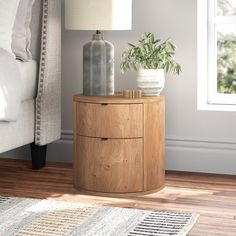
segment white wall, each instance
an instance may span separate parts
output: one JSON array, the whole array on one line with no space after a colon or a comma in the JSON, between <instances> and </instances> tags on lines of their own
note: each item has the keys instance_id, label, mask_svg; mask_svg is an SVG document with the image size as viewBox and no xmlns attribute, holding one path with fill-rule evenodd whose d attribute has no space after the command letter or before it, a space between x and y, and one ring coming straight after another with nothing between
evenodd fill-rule
<instances>
[{"instance_id":1,"label":"white wall","mask_svg":"<svg viewBox=\"0 0 236 236\"><path fill-rule=\"evenodd\" d=\"M166 82L164 94L166 97L166 134L167 142L166 152L168 169L184 170L193 171L236 174L236 112L219 112L197 111L197 21L196 17L197 13L197 0L133 0L133 31L105 32L106 39L112 42L115 47L115 63L116 67L115 78L115 86L116 90L121 90L127 88L135 88L135 73L129 73L122 75L119 70L120 59L122 51L126 48L127 42L136 42L141 33L147 31L153 32L159 37L163 39L170 38L177 44L178 48L176 59L183 67L183 72L179 77L170 75L166 75ZM49 159L65 161L70 161L72 157L72 138L71 134L72 126L72 95L77 93L82 92L82 45L90 39L92 32L80 31L65 31L63 28L62 45L62 51L63 55L62 62L62 118L63 140L49 147Z\"/></svg>"}]
</instances>

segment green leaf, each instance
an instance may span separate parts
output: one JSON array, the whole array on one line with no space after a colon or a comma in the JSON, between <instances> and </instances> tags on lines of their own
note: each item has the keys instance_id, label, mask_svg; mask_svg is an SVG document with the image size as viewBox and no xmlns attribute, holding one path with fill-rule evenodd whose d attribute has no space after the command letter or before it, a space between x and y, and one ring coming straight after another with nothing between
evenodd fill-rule
<instances>
[{"instance_id":1,"label":"green leaf","mask_svg":"<svg viewBox=\"0 0 236 236\"><path fill-rule=\"evenodd\" d=\"M141 67L141 68L150 69L164 68L166 72L172 72L178 74L181 72L181 66L173 60L174 58L176 47L169 39L162 41L159 39L155 39L154 33L148 32L144 32L138 41L137 47L135 44L129 43L129 48L122 53L121 60L121 65L120 65L122 72L130 70L136 70Z\"/></svg>"},{"instance_id":2,"label":"green leaf","mask_svg":"<svg viewBox=\"0 0 236 236\"><path fill-rule=\"evenodd\" d=\"M128 43L128 45L134 48L136 47L134 44Z\"/></svg>"},{"instance_id":3,"label":"green leaf","mask_svg":"<svg viewBox=\"0 0 236 236\"><path fill-rule=\"evenodd\" d=\"M156 44L160 42L161 40L158 39L153 42L155 44Z\"/></svg>"}]
</instances>

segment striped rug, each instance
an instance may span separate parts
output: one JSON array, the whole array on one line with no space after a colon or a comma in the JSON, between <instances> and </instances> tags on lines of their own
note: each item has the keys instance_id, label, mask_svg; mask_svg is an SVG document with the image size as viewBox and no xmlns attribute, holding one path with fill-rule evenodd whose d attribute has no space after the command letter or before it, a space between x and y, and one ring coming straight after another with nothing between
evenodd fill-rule
<instances>
[{"instance_id":1,"label":"striped rug","mask_svg":"<svg viewBox=\"0 0 236 236\"><path fill-rule=\"evenodd\" d=\"M198 214L188 213L167 212L157 211L152 211L112 207L87 205L76 203L46 200L0 196L0 236L76 236L155 236L165 236L169 235L176 236L182 236L188 233L198 218Z\"/></svg>"}]
</instances>

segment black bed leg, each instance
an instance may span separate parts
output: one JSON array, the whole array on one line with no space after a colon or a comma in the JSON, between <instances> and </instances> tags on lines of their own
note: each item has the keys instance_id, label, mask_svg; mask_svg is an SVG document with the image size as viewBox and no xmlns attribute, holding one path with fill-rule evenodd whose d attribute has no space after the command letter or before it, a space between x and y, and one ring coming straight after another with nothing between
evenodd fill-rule
<instances>
[{"instance_id":1,"label":"black bed leg","mask_svg":"<svg viewBox=\"0 0 236 236\"><path fill-rule=\"evenodd\" d=\"M42 168L45 167L46 161L46 155L47 145L42 146L38 146L34 144L36 143L31 143L31 153L32 165L32 169L37 170Z\"/></svg>"}]
</instances>

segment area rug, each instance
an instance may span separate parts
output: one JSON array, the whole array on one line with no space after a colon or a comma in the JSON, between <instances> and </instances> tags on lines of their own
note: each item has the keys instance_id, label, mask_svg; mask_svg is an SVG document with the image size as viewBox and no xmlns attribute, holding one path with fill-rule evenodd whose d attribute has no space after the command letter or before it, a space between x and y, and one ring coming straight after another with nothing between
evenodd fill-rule
<instances>
[{"instance_id":1,"label":"area rug","mask_svg":"<svg viewBox=\"0 0 236 236\"><path fill-rule=\"evenodd\" d=\"M195 223L198 217L198 214L173 212L153 211L141 210L135 209L88 205L77 203L35 199L0 196L0 236L84 236L148 236L170 235L175 236L182 236L187 234Z\"/></svg>"}]
</instances>

